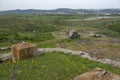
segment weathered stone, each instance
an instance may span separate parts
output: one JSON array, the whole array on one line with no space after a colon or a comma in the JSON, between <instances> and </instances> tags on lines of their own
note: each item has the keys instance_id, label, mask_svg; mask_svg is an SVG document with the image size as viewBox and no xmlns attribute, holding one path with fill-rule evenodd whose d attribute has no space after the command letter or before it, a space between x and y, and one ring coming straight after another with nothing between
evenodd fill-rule
<instances>
[{"instance_id":1,"label":"weathered stone","mask_svg":"<svg viewBox=\"0 0 120 80\"><path fill-rule=\"evenodd\" d=\"M10 53L3 53L5 54L0 54L0 63L3 62L4 62L11 59L12 58L12 54Z\"/></svg>"},{"instance_id":2,"label":"weathered stone","mask_svg":"<svg viewBox=\"0 0 120 80\"><path fill-rule=\"evenodd\" d=\"M11 49L10 47L2 47L1 46L0 51L3 51Z\"/></svg>"},{"instance_id":3,"label":"weathered stone","mask_svg":"<svg viewBox=\"0 0 120 80\"><path fill-rule=\"evenodd\" d=\"M112 73L100 68L96 68L92 70L82 74L74 78L73 80L120 80L120 75L119 75Z\"/></svg>"},{"instance_id":4,"label":"weathered stone","mask_svg":"<svg viewBox=\"0 0 120 80\"><path fill-rule=\"evenodd\" d=\"M78 31L76 29L72 29L68 31L68 38L73 39L74 38L78 38L79 36Z\"/></svg>"},{"instance_id":5,"label":"weathered stone","mask_svg":"<svg viewBox=\"0 0 120 80\"><path fill-rule=\"evenodd\" d=\"M105 59L100 59L96 60L96 61L107 64L110 64L117 67L120 67L120 61L112 60L113 59L103 58Z\"/></svg>"},{"instance_id":6,"label":"weathered stone","mask_svg":"<svg viewBox=\"0 0 120 80\"><path fill-rule=\"evenodd\" d=\"M37 47L36 46L32 44L27 42L22 42L24 43L19 43L12 46L12 57L13 61L18 60L25 59L33 57L37 55Z\"/></svg>"}]
</instances>

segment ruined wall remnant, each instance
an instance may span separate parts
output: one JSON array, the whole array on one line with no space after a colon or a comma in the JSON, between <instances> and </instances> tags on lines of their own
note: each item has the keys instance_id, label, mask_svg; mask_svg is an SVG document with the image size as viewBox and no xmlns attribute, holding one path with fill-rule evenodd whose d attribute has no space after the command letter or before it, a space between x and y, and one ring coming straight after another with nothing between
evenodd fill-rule
<instances>
[{"instance_id":1,"label":"ruined wall remnant","mask_svg":"<svg viewBox=\"0 0 120 80\"><path fill-rule=\"evenodd\" d=\"M90 60L100 62L105 64L109 64L113 66L119 67L120 69L120 61L104 58L106 59L98 59L95 57L91 57L89 54L89 53L81 51L76 51L68 49L62 48L41 48L37 49L36 46L33 45L32 47L34 47L30 50L32 51L33 49L33 53L31 53L35 55L30 56L27 51L28 49L29 51L29 47L27 50L26 47L24 51L23 49L23 53L18 52L17 54L15 51L14 52L13 50L15 49L12 50L13 52L14 53L8 53L0 54L0 62L4 62L8 60L11 60L13 56L13 60L18 59L18 60L22 57L18 54L21 54L25 56L22 58L29 58L33 56L39 56L46 53L53 52L62 52L66 54L78 55L78 56L89 59Z\"/></svg>"}]
</instances>

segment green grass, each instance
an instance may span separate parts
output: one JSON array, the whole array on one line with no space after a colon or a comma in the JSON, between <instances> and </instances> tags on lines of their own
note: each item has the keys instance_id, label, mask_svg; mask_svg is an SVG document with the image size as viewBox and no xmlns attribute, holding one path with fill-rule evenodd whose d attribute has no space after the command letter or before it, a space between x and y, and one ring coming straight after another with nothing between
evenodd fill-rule
<instances>
[{"instance_id":1,"label":"green grass","mask_svg":"<svg viewBox=\"0 0 120 80\"><path fill-rule=\"evenodd\" d=\"M91 56L99 58L105 58L116 59L114 60L120 59L120 53L119 55L120 46L119 44L120 40L118 39L108 38L104 37L100 38L88 37L81 37L77 39L70 39L72 40L65 38L67 39L62 39L58 40L54 39L53 40L40 42L37 46L39 48L56 48L54 47L59 48L65 48L73 50L78 50L86 52L90 54Z\"/></svg>"},{"instance_id":2,"label":"green grass","mask_svg":"<svg viewBox=\"0 0 120 80\"><path fill-rule=\"evenodd\" d=\"M0 47L12 46L11 45L13 44L9 42L0 42Z\"/></svg>"},{"instance_id":3,"label":"green grass","mask_svg":"<svg viewBox=\"0 0 120 80\"><path fill-rule=\"evenodd\" d=\"M119 42L120 34L120 28L119 26L120 22L120 18L103 19L99 20L93 20L89 21L81 20L79 19L84 19L90 17L94 17L94 15L90 16L78 15L7 15L3 16L0 16L0 47L9 47L17 42L20 42L25 41L30 42L36 44L38 48L42 48L51 47L49 48L56 47L63 47L74 50L88 51L88 53L92 54L96 53L100 53L94 56L96 57L105 58L111 58L113 59L120 58L119 49L120 51L120 46L116 42L120 43ZM100 67L113 72L116 73L120 74L120 68L113 67L109 65L103 64L97 62L89 61L89 60L78 57L79 56L66 55L62 53L61 54L55 53L50 53L39 57L27 60L24 60L14 64L10 62L10 61L6 63L0 64L0 80L8 80L10 79L10 75L14 72L13 69L14 67L18 67L17 76L18 80L72 80L73 77L96 67ZM76 28L79 31L80 35L79 39L68 40L65 31L72 28ZM98 38L92 38L87 35L91 32L97 32L101 34L106 37ZM9 51L0 51L0 54L8 52ZM82 43L86 42L85 43L87 44L80 44Z\"/></svg>"},{"instance_id":4,"label":"green grass","mask_svg":"<svg viewBox=\"0 0 120 80\"><path fill-rule=\"evenodd\" d=\"M16 76L17 80L71 80L76 76L92 69L98 67L108 70L115 73L120 74L120 68L113 67L109 65L104 64L92 61L90 61L86 59L84 59L78 56L71 55L60 53L50 53L43 55L37 58L35 58L27 60L23 60L16 63L12 63L10 62L4 63L0 65L0 80L9 80L11 76L12 73L14 73L13 68L13 67L17 67L16 74Z\"/></svg>"},{"instance_id":5,"label":"green grass","mask_svg":"<svg viewBox=\"0 0 120 80\"><path fill-rule=\"evenodd\" d=\"M50 41L46 42L47 41L38 43L37 47L40 48L52 48L57 47L56 42L57 41Z\"/></svg>"},{"instance_id":6,"label":"green grass","mask_svg":"<svg viewBox=\"0 0 120 80\"><path fill-rule=\"evenodd\" d=\"M53 39L53 37L50 33L50 32L57 31L58 31L59 28L60 30L60 26L58 27L55 25L58 23L62 23L58 21L60 21L59 19L57 22L56 17L52 19L42 15L43 16L27 15L7 15L5 16L0 16L0 45L6 42L11 42L9 43L16 41L14 42L19 41L31 41L35 42L49 40Z\"/></svg>"},{"instance_id":7,"label":"green grass","mask_svg":"<svg viewBox=\"0 0 120 80\"><path fill-rule=\"evenodd\" d=\"M112 21L112 24L107 26L109 27L108 28L119 33L120 33L120 20L116 20L118 21Z\"/></svg>"},{"instance_id":8,"label":"green grass","mask_svg":"<svg viewBox=\"0 0 120 80\"><path fill-rule=\"evenodd\" d=\"M4 51L0 51L0 54L2 54L10 52L10 50L6 50Z\"/></svg>"}]
</instances>

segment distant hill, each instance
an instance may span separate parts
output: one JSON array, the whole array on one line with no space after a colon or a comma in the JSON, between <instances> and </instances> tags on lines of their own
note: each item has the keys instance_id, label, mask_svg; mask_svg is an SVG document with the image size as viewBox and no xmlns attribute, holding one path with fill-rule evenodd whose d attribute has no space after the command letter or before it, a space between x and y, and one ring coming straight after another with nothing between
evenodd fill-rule
<instances>
[{"instance_id":1,"label":"distant hill","mask_svg":"<svg viewBox=\"0 0 120 80\"><path fill-rule=\"evenodd\" d=\"M58 8L60 9L50 10L40 10L34 9L20 10L19 9L15 10L1 11L0 10L0 15L9 14L99 14L106 15L119 14L120 16L120 9L76 9L62 8Z\"/></svg>"}]
</instances>

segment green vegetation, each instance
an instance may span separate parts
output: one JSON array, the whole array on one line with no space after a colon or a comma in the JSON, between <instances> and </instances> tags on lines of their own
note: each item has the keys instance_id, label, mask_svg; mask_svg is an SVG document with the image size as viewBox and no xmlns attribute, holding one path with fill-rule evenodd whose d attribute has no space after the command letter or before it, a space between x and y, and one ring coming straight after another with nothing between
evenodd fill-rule
<instances>
[{"instance_id":1,"label":"green vegetation","mask_svg":"<svg viewBox=\"0 0 120 80\"><path fill-rule=\"evenodd\" d=\"M1 47L3 43L6 44L7 42L9 47L10 45L9 43L13 44L17 42L25 41L36 42L34 43L38 42L54 39L54 38L51 34L51 32L56 31L57 31L61 28L57 26L56 25L56 24L61 23L59 19L52 20L52 17L48 18L46 17L48 16L42 16L26 15L9 15L5 16L0 16L0 43L1 41L0 45Z\"/></svg>"},{"instance_id":2,"label":"green vegetation","mask_svg":"<svg viewBox=\"0 0 120 80\"><path fill-rule=\"evenodd\" d=\"M38 15L33 14L29 15L8 15L0 16L0 47L9 46L18 42L26 41L31 42L35 44L37 44L37 46L41 48L44 47L64 47L77 50L76 49L85 51L89 50L89 47L94 46L92 47L97 47L99 46L91 45L82 45L78 43L80 45L76 47L77 42L80 42L80 40L88 42L92 40L96 41L98 39L94 38L89 38L88 34L94 32L92 33L96 32L101 34L107 37L102 38L101 41L104 42L104 39L108 41L107 44L109 47L109 41L115 41L119 43L119 41L114 39L119 39L120 37L120 26L119 28L120 21L120 17L118 16L108 16L112 18L104 18L98 19L94 16L96 15ZM73 39L72 42L68 42L70 41L68 40L64 42L62 41L66 40L66 36L67 38L65 31L72 28L76 28L79 32L81 36L81 38L75 41ZM109 51L108 48L107 46L105 51L108 55ZM102 49L100 50L101 52L103 48L101 47L97 49ZM105 46L103 45L102 45L98 44L100 46ZM114 44L112 45L116 46L118 45ZM86 41L87 37L89 40ZM110 37L111 39L111 40L109 39ZM117 51L116 51L117 53L119 52ZM114 49L116 50L115 47ZM96 44L98 43L94 43ZM107 53L106 51L107 49ZM1 51L0 53L2 53ZM111 53L113 53L112 51ZM87 20L88 19L90 20Z\"/></svg>"},{"instance_id":3,"label":"green vegetation","mask_svg":"<svg viewBox=\"0 0 120 80\"><path fill-rule=\"evenodd\" d=\"M95 15L38 15L32 14L30 15L8 15L0 16L0 47L9 47L14 44L20 42L25 41L30 42L36 44L38 48L58 47L71 49L74 50L79 50L84 51L90 53L91 56L99 58L104 58L119 59L120 61L120 53L119 55L120 49L120 16L114 17L115 16L110 16L111 18L90 20L86 20L95 17ZM96 67L100 67L115 73L120 74L120 68L113 67L109 65L103 64L96 62L90 61L86 59L81 58L77 56L63 54L63 53L57 54L59 53L50 53L40 56L40 57L27 60L25 60L15 63L11 63L13 62L9 61L6 63L0 64L0 80L8 80L12 77L12 73L16 72L15 73L18 80L52 80L70 80L77 75L92 69ZM66 31L70 29L74 28L78 30L80 35L80 38L71 40L67 39ZM102 37L100 38L89 37L89 33L97 33L102 34ZM0 51L0 54L6 53L10 51L5 51ZM13 68L17 66L17 71L15 72Z\"/></svg>"},{"instance_id":4,"label":"green vegetation","mask_svg":"<svg viewBox=\"0 0 120 80\"><path fill-rule=\"evenodd\" d=\"M19 80L34 80L32 79L37 80L71 80L76 76L80 74L90 70L94 68L99 67L110 71L115 73L120 74L120 69L118 68L113 67L109 65L103 64L96 62L90 61L86 59L84 59L78 56L71 55L60 53L49 53L47 54L46 54L37 58L30 59L28 60L24 60L17 63L12 63L10 62L4 63L1 65L0 66L0 79L3 80L8 80L12 78L13 79L15 78ZM14 72L14 67L16 67L15 71ZM16 73L15 74L15 75L12 74Z\"/></svg>"},{"instance_id":5,"label":"green vegetation","mask_svg":"<svg viewBox=\"0 0 120 80\"><path fill-rule=\"evenodd\" d=\"M118 56L119 54L119 48L111 48L114 50L110 51L110 47L109 45L117 46L120 44L116 44L114 43L119 43L119 40L115 40L120 38L120 32L119 34L120 26L119 28L120 21L120 17L118 16L108 16L112 18L108 18L104 19L105 18L98 19L94 16L96 15L38 15L32 14L30 15L8 15L0 16L0 47L9 46L9 47L13 44L14 44L18 42L26 41L31 42L35 44L40 48L44 47L60 47L72 49L77 50L88 51L86 52L94 54L97 50L99 54L100 53L102 53L97 56L105 57L103 56L111 58L112 55L113 58L113 55L114 55L116 59L116 55L112 54L114 53L115 50L117 55ZM67 40L66 37L67 37L65 31L72 28L76 28L79 31L81 38L77 40ZM106 37L100 39L101 43L102 42L106 44L100 44L97 40L99 39L93 38L89 38L88 34L94 32L92 33L96 32L101 34ZM86 45L90 43L91 43L92 39L94 42L94 44ZM88 43L85 45L81 45L81 41L82 43L86 42ZM107 47L101 47L105 45ZM88 19L93 19L91 20L86 20ZM110 42L115 42L113 43L108 43ZM1 52L0 50L0 53L3 53L3 51ZM94 47L91 49L89 48ZM96 45L97 43L97 47ZM108 55L109 53L110 55ZM87 39L89 40L86 40Z\"/></svg>"},{"instance_id":6,"label":"green vegetation","mask_svg":"<svg viewBox=\"0 0 120 80\"><path fill-rule=\"evenodd\" d=\"M108 26L108 28L119 33L120 33L120 20L115 21L111 22L112 24Z\"/></svg>"}]
</instances>

